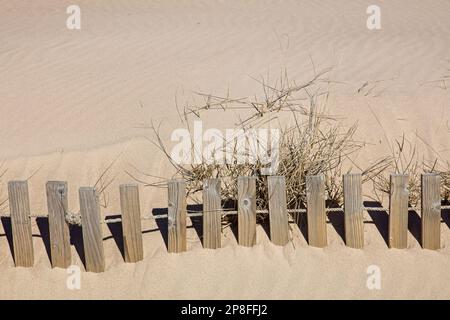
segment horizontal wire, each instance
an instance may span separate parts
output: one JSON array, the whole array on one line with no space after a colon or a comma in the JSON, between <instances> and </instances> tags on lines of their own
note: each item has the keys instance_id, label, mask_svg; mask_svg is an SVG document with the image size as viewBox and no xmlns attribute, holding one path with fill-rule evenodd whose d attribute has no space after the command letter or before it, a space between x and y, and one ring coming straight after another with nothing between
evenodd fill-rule
<instances>
[{"instance_id":1,"label":"horizontal wire","mask_svg":"<svg viewBox=\"0 0 450 320\"><path fill-rule=\"evenodd\" d=\"M209 210L206 212L218 212L222 213L222 216L233 215L237 215L239 211L232 209L218 209L214 210ZM203 216L204 210L187 210L187 217L199 217ZM150 216L145 216L141 217L141 220L151 220L164 219L168 218L168 214L160 214L162 215ZM369 207L363 206L362 209L366 211L387 212L390 210L383 207ZM117 223L122 221L122 218L114 218L112 219L105 219L101 220L101 223ZM336 207L332 208L330 207L325 209L326 212L344 212L344 207ZM287 213L306 213L308 209L304 208L297 209L287 209ZM256 214L268 214L270 210L259 209L261 210L256 210ZM48 215L29 215L30 218L48 218ZM408 211L413 211L420 212L420 209L413 207L408 207ZM450 210L450 205L444 205L446 206L441 206L441 210ZM11 217L10 214L0 214L0 217Z\"/></svg>"},{"instance_id":2,"label":"horizontal wire","mask_svg":"<svg viewBox=\"0 0 450 320\"><path fill-rule=\"evenodd\" d=\"M216 209L218 210L210 210L206 212L222 212L222 216L233 215L238 215L238 210ZM389 210L387 208L379 207L365 207L365 206L361 208L366 211L388 212ZM203 211L187 210L187 217L199 217L203 216ZM142 217L141 220L153 220L164 218L168 218L167 214L162 215L152 216ZM334 208L325 208L326 212L344 212L344 208L340 207ZM290 213L306 213L308 209L288 209L287 212ZM114 223L122 221L120 217L116 219L106 219L101 223ZM270 210L256 210L256 214L268 214ZM409 207L407 211L419 211L419 209L414 207ZM441 206L441 210L450 210L450 205L448 206Z\"/></svg>"}]
</instances>

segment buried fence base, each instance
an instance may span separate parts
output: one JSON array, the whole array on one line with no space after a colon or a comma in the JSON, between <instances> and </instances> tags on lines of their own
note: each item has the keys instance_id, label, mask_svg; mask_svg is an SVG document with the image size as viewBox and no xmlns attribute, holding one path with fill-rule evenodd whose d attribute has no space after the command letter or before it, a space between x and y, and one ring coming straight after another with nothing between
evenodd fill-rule
<instances>
[{"instance_id":1,"label":"buried fence base","mask_svg":"<svg viewBox=\"0 0 450 320\"><path fill-rule=\"evenodd\" d=\"M269 215L271 241L277 245L286 245L289 241L288 215L292 213L306 213L308 221L308 241L311 246L322 247L327 246L327 213L344 212L345 224L345 241L348 247L362 248L364 244L363 210L389 211L389 247L394 248L407 248L408 212L412 210L421 212L422 239L422 248L436 250L441 248L441 210L449 210L450 206L442 206L440 196L440 176L436 174L422 174L422 206L421 210L408 206L408 175L392 175L391 180L389 209L378 207L366 207L362 205L361 174L348 174L343 176L344 196L344 208L325 208L325 180L323 175L306 176L306 209L287 209L285 179L281 176L267 176L269 210L256 210L256 177L238 177L238 210L222 208L220 178L204 180L203 197L203 210L188 212L186 206L186 182L182 180L171 180L168 185L168 214L154 217L141 217L138 186L134 184L120 185L121 218L102 220L100 216L100 208L97 194L94 188L79 188L80 212L86 271L101 272L105 270L105 258L103 246L102 223L122 222L124 247L124 258L126 262L136 262L143 259L143 248L141 220L168 218L168 252L182 252L187 250L186 227L187 217L203 216L203 244L205 248L221 248L221 218L226 215L237 214L238 226L237 238L239 245L250 247L256 245L256 214ZM31 217L48 217L51 249L51 266L65 268L71 264L70 239L67 222L68 207L66 182L51 181L46 184L48 212L48 216L37 216L30 213L27 181L10 181L8 185L8 191L15 266L29 267L33 266L34 257L31 224Z\"/></svg>"}]
</instances>

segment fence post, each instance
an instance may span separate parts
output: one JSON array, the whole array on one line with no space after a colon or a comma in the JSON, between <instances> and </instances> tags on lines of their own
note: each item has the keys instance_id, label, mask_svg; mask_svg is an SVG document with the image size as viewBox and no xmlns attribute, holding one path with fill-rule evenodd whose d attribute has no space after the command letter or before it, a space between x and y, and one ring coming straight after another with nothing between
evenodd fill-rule
<instances>
[{"instance_id":1,"label":"fence post","mask_svg":"<svg viewBox=\"0 0 450 320\"><path fill-rule=\"evenodd\" d=\"M422 213L422 248L435 250L440 249L440 234L441 212L440 183L440 175L433 173L422 174Z\"/></svg>"},{"instance_id":2,"label":"fence post","mask_svg":"<svg viewBox=\"0 0 450 320\"><path fill-rule=\"evenodd\" d=\"M409 194L408 187L409 176L402 174L391 174L390 179L390 190L389 213L389 244L390 248L395 248L402 249L407 248L408 213Z\"/></svg>"},{"instance_id":3,"label":"fence post","mask_svg":"<svg viewBox=\"0 0 450 320\"><path fill-rule=\"evenodd\" d=\"M105 269L105 262L102 231L100 223L100 208L97 194L94 188L90 187L81 187L79 191L80 211L81 215L83 242L86 266L86 271L91 272L103 272Z\"/></svg>"},{"instance_id":4,"label":"fence post","mask_svg":"<svg viewBox=\"0 0 450 320\"><path fill-rule=\"evenodd\" d=\"M289 241L289 230L286 197L286 191L285 176L267 176L268 186L269 207L270 233L271 240L274 244L282 246L286 245Z\"/></svg>"},{"instance_id":5,"label":"fence post","mask_svg":"<svg viewBox=\"0 0 450 320\"><path fill-rule=\"evenodd\" d=\"M362 175L358 173L353 173L351 174L345 174L343 177L344 199L345 231L346 246L360 249L364 247L364 226L362 192Z\"/></svg>"},{"instance_id":6,"label":"fence post","mask_svg":"<svg viewBox=\"0 0 450 320\"><path fill-rule=\"evenodd\" d=\"M9 204L10 210L13 242L14 260L16 266L27 267L32 267L34 263L34 257L30 213L29 198L27 181L9 181L8 186Z\"/></svg>"},{"instance_id":7,"label":"fence post","mask_svg":"<svg viewBox=\"0 0 450 320\"><path fill-rule=\"evenodd\" d=\"M125 261L130 263L137 262L143 259L143 247L141 223L140 214L141 216L139 196L139 189L137 184L123 184L119 186L120 194L120 201L122 216L122 223L123 237Z\"/></svg>"},{"instance_id":8,"label":"fence post","mask_svg":"<svg viewBox=\"0 0 450 320\"><path fill-rule=\"evenodd\" d=\"M51 256L52 267L67 268L71 263L71 255L70 240L69 227L66 221L65 216L68 209L68 200L67 195L68 191L67 182L57 181L48 181L46 184L46 189L48 213L48 218L50 238Z\"/></svg>"},{"instance_id":9,"label":"fence post","mask_svg":"<svg viewBox=\"0 0 450 320\"><path fill-rule=\"evenodd\" d=\"M306 176L307 209L308 235L309 244L312 246L321 247L325 247L327 244L326 217L325 204L325 183L323 175L317 175L313 176Z\"/></svg>"},{"instance_id":10,"label":"fence post","mask_svg":"<svg viewBox=\"0 0 450 320\"><path fill-rule=\"evenodd\" d=\"M204 248L216 249L221 247L221 220L222 216L221 197L221 179L206 179L203 184L203 244Z\"/></svg>"},{"instance_id":11,"label":"fence post","mask_svg":"<svg viewBox=\"0 0 450 320\"><path fill-rule=\"evenodd\" d=\"M256 244L256 177L239 177L238 180L238 241L239 245L250 247Z\"/></svg>"},{"instance_id":12,"label":"fence post","mask_svg":"<svg viewBox=\"0 0 450 320\"><path fill-rule=\"evenodd\" d=\"M186 233L186 182L183 180L171 180L168 184L168 252L172 252L176 253L186 251L187 246Z\"/></svg>"}]
</instances>

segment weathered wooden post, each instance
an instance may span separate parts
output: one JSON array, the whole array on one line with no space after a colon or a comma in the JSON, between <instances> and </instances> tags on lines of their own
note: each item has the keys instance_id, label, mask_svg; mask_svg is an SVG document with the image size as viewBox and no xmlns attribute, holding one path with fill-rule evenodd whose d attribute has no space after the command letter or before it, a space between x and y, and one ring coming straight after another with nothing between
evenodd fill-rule
<instances>
[{"instance_id":1,"label":"weathered wooden post","mask_svg":"<svg viewBox=\"0 0 450 320\"><path fill-rule=\"evenodd\" d=\"M221 220L222 216L221 197L221 179L206 179L203 184L203 244L204 248L216 249L221 247Z\"/></svg>"},{"instance_id":2,"label":"weathered wooden post","mask_svg":"<svg viewBox=\"0 0 450 320\"><path fill-rule=\"evenodd\" d=\"M272 242L277 245L284 246L289 242L289 225L286 198L286 186L285 177L281 176L267 176L268 186L269 208L270 232L270 237Z\"/></svg>"},{"instance_id":3,"label":"weathered wooden post","mask_svg":"<svg viewBox=\"0 0 450 320\"><path fill-rule=\"evenodd\" d=\"M122 215L122 224L124 248L125 261L130 263L137 262L143 259L143 247L141 223L141 217L139 194L139 189L137 184L124 184L119 186L120 194L120 200Z\"/></svg>"},{"instance_id":4,"label":"weathered wooden post","mask_svg":"<svg viewBox=\"0 0 450 320\"><path fill-rule=\"evenodd\" d=\"M186 182L183 180L171 180L168 184L168 251L176 253L185 251L187 250L186 231L186 220L187 216L186 199Z\"/></svg>"},{"instance_id":5,"label":"weathered wooden post","mask_svg":"<svg viewBox=\"0 0 450 320\"><path fill-rule=\"evenodd\" d=\"M440 183L440 175L433 173L426 174L422 174L422 213L422 248L435 250L440 249L440 235L441 213Z\"/></svg>"},{"instance_id":6,"label":"weathered wooden post","mask_svg":"<svg viewBox=\"0 0 450 320\"><path fill-rule=\"evenodd\" d=\"M401 174L392 174L390 178L390 194L389 217L389 244L390 248L398 248L400 249L407 248L408 213L409 194L408 187L409 176Z\"/></svg>"},{"instance_id":7,"label":"weathered wooden post","mask_svg":"<svg viewBox=\"0 0 450 320\"><path fill-rule=\"evenodd\" d=\"M81 216L83 241L86 266L86 270L89 272L94 272L98 273L105 271L105 261L102 231L100 221L100 208L97 194L95 189L91 187L80 187L79 192L80 210Z\"/></svg>"},{"instance_id":8,"label":"weathered wooden post","mask_svg":"<svg viewBox=\"0 0 450 320\"><path fill-rule=\"evenodd\" d=\"M239 177L238 180L238 241L240 245L250 247L256 244L256 177Z\"/></svg>"},{"instance_id":9,"label":"weathered wooden post","mask_svg":"<svg viewBox=\"0 0 450 320\"><path fill-rule=\"evenodd\" d=\"M66 268L71 265L71 256L70 239L69 226L66 221L65 216L68 209L68 197L67 195L68 191L67 182L57 181L49 181L46 185L47 202L50 239L51 255L52 267Z\"/></svg>"},{"instance_id":10,"label":"weathered wooden post","mask_svg":"<svg viewBox=\"0 0 450 320\"><path fill-rule=\"evenodd\" d=\"M363 211L362 188L362 175L358 173L351 174L347 174L343 176L344 198L345 231L346 245L350 247L359 249L364 247L364 220Z\"/></svg>"},{"instance_id":11,"label":"weathered wooden post","mask_svg":"<svg viewBox=\"0 0 450 320\"><path fill-rule=\"evenodd\" d=\"M306 176L307 207L308 233L308 238L310 246L325 247L327 244L326 215L325 200L325 180L323 175L317 175L313 176Z\"/></svg>"},{"instance_id":12,"label":"weathered wooden post","mask_svg":"<svg viewBox=\"0 0 450 320\"><path fill-rule=\"evenodd\" d=\"M9 181L8 186L9 204L10 210L13 242L14 256L15 265L23 267L32 267L34 263L34 256L32 236L29 199L28 188L27 181Z\"/></svg>"}]
</instances>

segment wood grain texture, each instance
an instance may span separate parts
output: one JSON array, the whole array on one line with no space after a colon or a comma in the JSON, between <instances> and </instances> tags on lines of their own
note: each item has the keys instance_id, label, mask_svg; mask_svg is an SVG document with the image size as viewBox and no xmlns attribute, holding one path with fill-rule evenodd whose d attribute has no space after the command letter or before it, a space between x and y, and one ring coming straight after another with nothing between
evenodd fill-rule
<instances>
[{"instance_id":1,"label":"wood grain texture","mask_svg":"<svg viewBox=\"0 0 450 320\"><path fill-rule=\"evenodd\" d=\"M222 217L221 198L221 179L206 179L203 184L203 244L204 248L216 249L221 247L221 221Z\"/></svg>"},{"instance_id":2,"label":"wood grain texture","mask_svg":"<svg viewBox=\"0 0 450 320\"><path fill-rule=\"evenodd\" d=\"M357 173L347 174L343 176L344 199L345 231L345 240L347 246L360 249L364 247L364 224L363 211L362 188L362 175Z\"/></svg>"},{"instance_id":3,"label":"wood grain texture","mask_svg":"<svg viewBox=\"0 0 450 320\"><path fill-rule=\"evenodd\" d=\"M15 266L23 267L32 267L34 263L34 254L32 236L29 201L28 186L27 181L10 181L8 185L9 205L10 209L13 244Z\"/></svg>"},{"instance_id":4,"label":"wood grain texture","mask_svg":"<svg viewBox=\"0 0 450 320\"><path fill-rule=\"evenodd\" d=\"M141 217L139 193L139 189L137 184L125 184L119 186L120 194L120 201L122 216L122 223L123 237L125 261L131 263L137 262L143 260L143 243L142 238Z\"/></svg>"},{"instance_id":5,"label":"wood grain texture","mask_svg":"<svg viewBox=\"0 0 450 320\"><path fill-rule=\"evenodd\" d=\"M269 207L270 233L270 237L272 242L277 245L284 246L289 242L289 227L286 198L286 184L284 176L267 176L268 187Z\"/></svg>"},{"instance_id":6,"label":"wood grain texture","mask_svg":"<svg viewBox=\"0 0 450 320\"><path fill-rule=\"evenodd\" d=\"M66 268L70 266L71 262L71 257L70 238L69 227L65 219L65 215L68 208L68 197L67 199L68 189L67 182L55 181L49 181L46 185L46 189L48 213L50 239L51 257L52 267Z\"/></svg>"},{"instance_id":7,"label":"wood grain texture","mask_svg":"<svg viewBox=\"0 0 450 320\"><path fill-rule=\"evenodd\" d=\"M327 244L326 217L325 204L325 190L324 175L317 175L315 176L307 176L306 179L307 207L308 238L310 246L325 247Z\"/></svg>"},{"instance_id":8,"label":"wood grain texture","mask_svg":"<svg viewBox=\"0 0 450 320\"><path fill-rule=\"evenodd\" d=\"M82 230L84 250L86 267L86 271L91 272L103 272L105 269L105 262L102 231L100 223L100 208L97 194L94 188L88 187L81 187L79 191L80 210L82 222Z\"/></svg>"},{"instance_id":9,"label":"wood grain texture","mask_svg":"<svg viewBox=\"0 0 450 320\"><path fill-rule=\"evenodd\" d=\"M431 173L433 174L423 174L422 177L422 218L422 247L426 249L436 250L441 248L440 239L441 209L440 186L440 176L437 174Z\"/></svg>"},{"instance_id":10,"label":"wood grain texture","mask_svg":"<svg viewBox=\"0 0 450 320\"><path fill-rule=\"evenodd\" d=\"M239 245L250 247L256 245L256 177L239 177L238 180L238 241Z\"/></svg>"},{"instance_id":11,"label":"wood grain texture","mask_svg":"<svg viewBox=\"0 0 450 320\"><path fill-rule=\"evenodd\" d=\"M389 247L401 249L407 248L408 217L409 190L408 192L409 175L393 174L390 177L390 190L389 213Z\"/></svg>"},{"instance_id":12,"label":"wood grain texture","mask_svg":"<svg viewBox=\"0 0 450 320\"><path fill-rule=\"evenodd\" d=\"M168 252L176 253L185 251L187 250L186 229L186 220L187 216L186 209L186 182L183 180L171 180L168 184Z\"/></svg>"}]
</instances>

